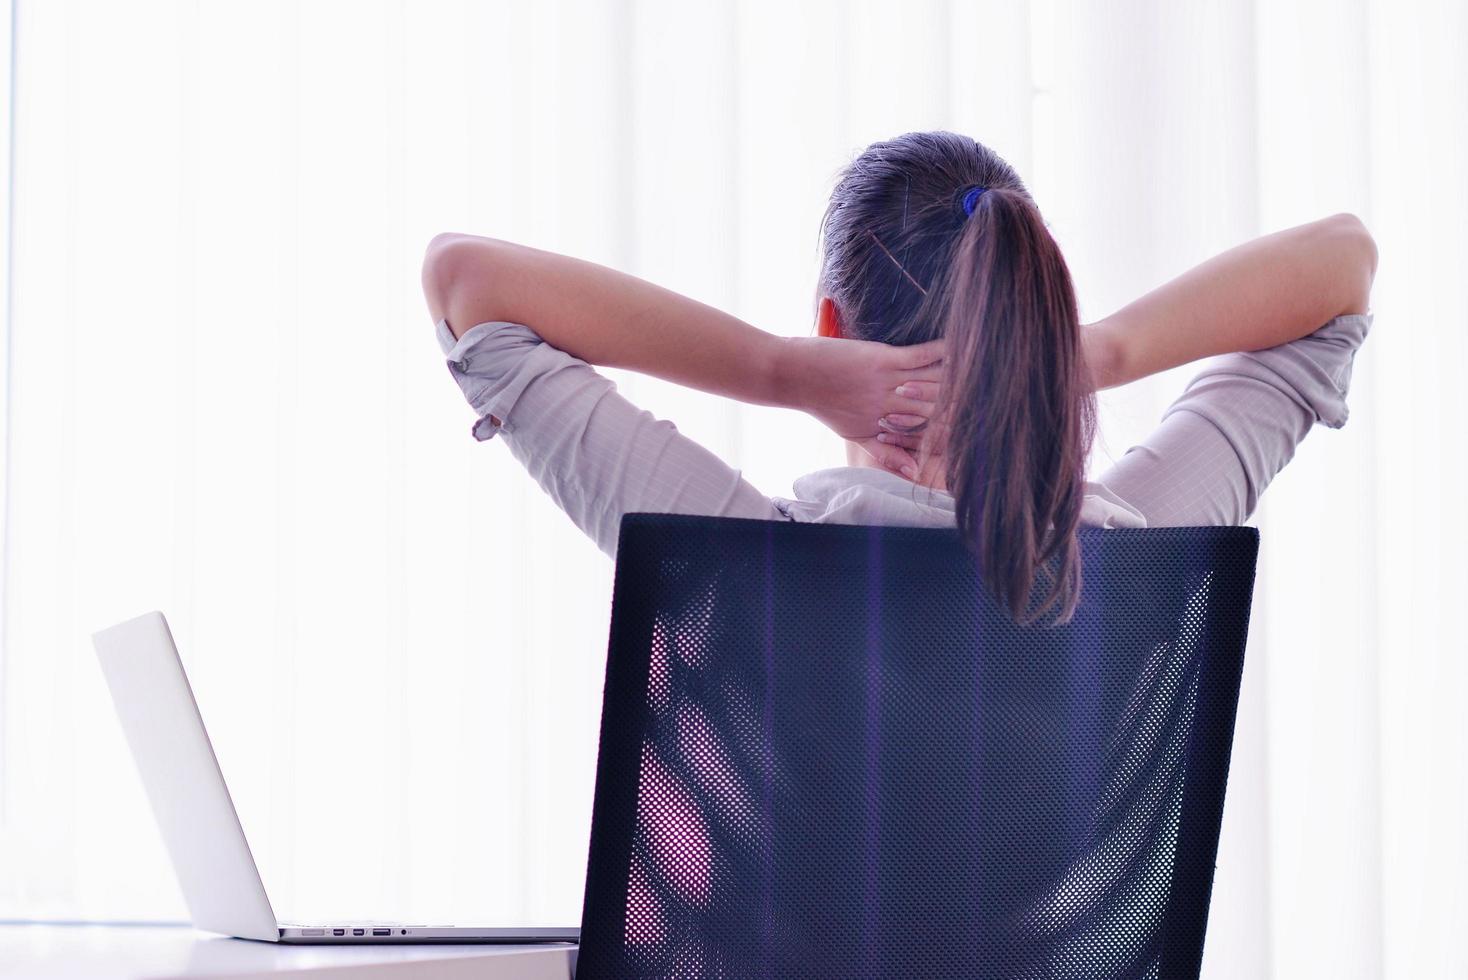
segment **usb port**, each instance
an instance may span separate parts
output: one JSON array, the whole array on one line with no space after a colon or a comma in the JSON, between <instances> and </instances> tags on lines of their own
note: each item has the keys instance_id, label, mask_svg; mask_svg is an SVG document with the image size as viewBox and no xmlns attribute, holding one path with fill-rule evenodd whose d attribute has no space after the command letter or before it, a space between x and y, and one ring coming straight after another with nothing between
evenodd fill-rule
<instances>
[{"instance_id":1,"label":"usb port","mask_svg":"<svg viewBox=\"0 0 1468 980\"><path fill-rule=\"evenodd\" d=\"M354 936L362 936L365 934L365 930L362 928L355 928L352 930Z\"/></svg>"},{"instance_id":2,"label":"usb port","mask_svg":"<svg viewBox=\"0 0 1468 980\"><path fill-rule=\"evenodd\" d=\"M309 928L302 929L302 935L306 937L325 937L325 929Z\"/></svg>"},{"instance_id":3,"label":"usb port","mask_svg":"<svg viewBox=\"0 0 1468 980\"><path fill-rule=\"evenodd\" d=\"M391 929L387 928L374 928L371 933L375 936L387 936L391 935Z\"/></svg>"},{"instance_id":4,"label":"usb port","mask_svg":"<svg viewBox=\"0 0 1468 980\"><path fill-rule=\"evenodd\" d=\"M344 936L346 931L344 928L334 928L332 931L334 936Z\"/></svg>"}]
</instances>

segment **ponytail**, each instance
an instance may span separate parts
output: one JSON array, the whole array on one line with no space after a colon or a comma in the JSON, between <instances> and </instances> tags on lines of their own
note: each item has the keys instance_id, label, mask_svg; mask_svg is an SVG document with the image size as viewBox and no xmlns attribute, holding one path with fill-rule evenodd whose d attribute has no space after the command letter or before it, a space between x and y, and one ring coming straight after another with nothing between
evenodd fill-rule
<instances>
[{"instance_id":1,"label":"ponytail","mask_svg":"<svg viewBox=\"0 0 1468 980\"><path fill-rule=\"evenodd\" d=\"M939 405L928 431L927 450L943 455L945 487L955 498L957 525L984 582L1017 622L1029 623L1054 610L1058 622L1069 622L1079 602L1081 570L1078 535L1086 464L1095 430L1096 400L1092 377L1084 361L1076 298L1066 263L1017 172L991 149L960 133L914 132L871 144L842 171L822 222L821 289L841 307L844 336L902 346L945 337L945 376Z\"/></svg>"},{"instance_id":2,"label":"ponytail","mask_svg":"<svg viewBox=\"0 0 1468 980\"><path fill-rule=\"evenodd\" d=\"M976 558L981 577L1018 623L1028 623L1055 609L1058 623L1069 622L1080 600L1079 528L1086 462L1096 423L1095 393L1083 357L1076 296L1064 258L1030 197L1021 188L993 187L972 197L948 275L944 333L948 341L943 417L947 427L945 457L947 489L955 496L958 530ZM1037 609L1027 614L1037 579L1044 579Z\"/></svg>"}]
</instances>

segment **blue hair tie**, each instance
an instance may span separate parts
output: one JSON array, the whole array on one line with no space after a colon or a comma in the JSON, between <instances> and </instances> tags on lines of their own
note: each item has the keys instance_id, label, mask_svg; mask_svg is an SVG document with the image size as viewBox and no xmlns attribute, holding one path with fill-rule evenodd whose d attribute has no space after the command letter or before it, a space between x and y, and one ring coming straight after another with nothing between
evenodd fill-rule
<instances>
[{"instance_id":1,"label":"blue hair tie","mask_svg":"<svg viewBox=\"0 0 1468 980\"><path fill-rule=\"evenodd\" d=\"M971 216L977 204L979 199L988 189L984 187L976 186L969 189L964 195L962 203L964 212L966 216Z\"/></svg>"}]
</instances>

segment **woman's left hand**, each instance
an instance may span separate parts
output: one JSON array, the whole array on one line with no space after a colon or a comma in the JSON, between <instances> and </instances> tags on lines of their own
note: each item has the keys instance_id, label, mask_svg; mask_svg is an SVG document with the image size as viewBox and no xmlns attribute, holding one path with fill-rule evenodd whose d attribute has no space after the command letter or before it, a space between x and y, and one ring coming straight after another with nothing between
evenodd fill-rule
<instances>
[{"instance_id":1,"label":"woman's left hand","mask_svg":"<svg viewBox=\"0 0 1468 980\"><path fill-rule=\"evenodd\" d=\"M857 443L883 467L914 479L918 463L909 450L917 446L921 431L935 411L936 389L942 375L943 340L939 339L911 346L896 346L877 342L821 337L787 337L782 355L778 382L785 404L809 413L844 438ZM908 433L891 441L879 441L878 435L890 435L896 428ZM889 421L885 429L878 421L885 418Z\"/></svg>"}]
</instances>

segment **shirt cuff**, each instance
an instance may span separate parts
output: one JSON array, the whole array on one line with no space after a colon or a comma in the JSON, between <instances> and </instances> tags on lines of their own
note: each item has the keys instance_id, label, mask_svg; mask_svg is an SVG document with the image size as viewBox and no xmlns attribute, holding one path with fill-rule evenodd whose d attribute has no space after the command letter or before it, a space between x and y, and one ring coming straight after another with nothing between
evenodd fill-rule
<instances>
[{"instance_id":1,"label":"shirt cuff","mask_svg":"<svg viewBox=\"0 0 1468 980\"><path fill-rule=\"evenodd\" d=\"M477 441L487 441L502 429L509 436L515 432L514 404L536 376L552 366L546 359L565 355L546 344L535 332L525 325L501 321L486 322L473 326L456 339L444 318L436 325L436 335L451 375L478 416L470 431ZM497 427L491 416L501 420Z\"/></svg>"},{"instance_id":2,"label":"shirt cuff","mask_svg":"<svg viewBox=\"0 0 1468 980\"><path fill-rule=\"evenodd\" d=\"M1315 331L1293 342L1262 350L1243 353L1244 358L1268 368L1285 382L1314 412L1319 423L1334 429L1342 428L1350 416L1347 400L1355 357L1370 329L1375 315L1367 313L1337 316Z\"/></svg>"}]
</instances>

